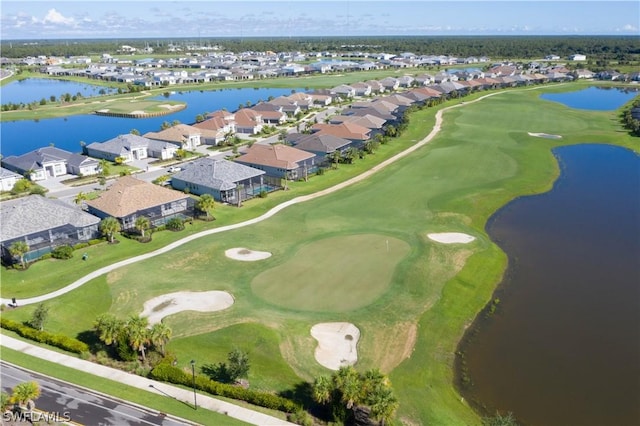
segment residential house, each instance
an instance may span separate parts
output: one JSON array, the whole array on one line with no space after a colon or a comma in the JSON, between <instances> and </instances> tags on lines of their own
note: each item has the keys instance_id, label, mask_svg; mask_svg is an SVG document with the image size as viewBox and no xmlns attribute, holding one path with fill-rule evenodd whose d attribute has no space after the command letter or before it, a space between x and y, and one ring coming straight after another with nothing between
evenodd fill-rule
<instances>
[{"instance_id":1,"label":"residential house","mask_svg":"<svg viewBox=\"0 0 640 426\"><path fill-rule=\"evenodd\" d=\"M99 173L99 161L84 155L72 153L55 147L44 147L19 156L10 156L2 160L3 167L17 173L27 176L34 181L39 181L68 174L83 175L91 175Z\"/></svg>"},{"instance_id":2,"label":"residential house","mask_svg":"<svg viewBox=\"0 0 640 426\"><path fill-rule=\"evenodd\" d=\"M17 181L23 178L23 176L14 172L4 168L0 168L0 192L4 192L11 191L15 185Z\"/></svg>"},{"instance_id":3,"label":"residential house","mask_svg":"<svg viewBox=\"0 0 640 426\"><path fill-rule=\"evenodd\" d=\"M380 81L376 80L369 80L364 83L371 87L371 93L374 94L378 94L382 93L386 91L385 87L382 85Z\"/></svg>"},{"instance_id":4,"label":"residential house","mask_svg":"<svg viewBox=\"0 0 640 426\"><path fill-rule=\"evenodd\" d=\"M8 265L15 261L8 250L15 241L25 241L30 249L24 257L27 262L38 258L56 247L63 245L74 245L81 242L85 242L100 237L99 226L100 219L83 211L79 208L61 200L51 199L38 195L31 195L0 203L0 217L2 217L2 225L0 229L0 243L2 259Z\"/></svg>"},{"instance_id":5,"label":"residential house","mask_svg":"<svg viewBox=\"0 0 640 426\"><path fill-rule=\"evenodd\" d=\"M354 123L348 122L344 122L340 124L330 124L318 123L313 125L311 129L312 133L333 135L351 141L353 146L359 149L363 146L365 141L369 140L371 132L370 129Z\"/></svg>"},{"instance_id":6,"label":"residential house","mask_svg":"<svg viewBox=\"0 0 640 426\"><path fill-rule=\"evenodd\" d=\"M250 109L258 112L261 116L264 123L266 124L279 125L285 123L287 120L287 114L283 112L283 106L273 104L269 102L261 102Z\"/></svg>"},{"instance_id":7,"label":"residential house","mask_svg":"<svg viewBox=\"0 0 640 426\"><path fill-rule=\"evenodd\" d=\"M339 115L335 116L330 119L330 124L340 124L346 122L357 124L370 130L370 138L374 137L377 133L384 133L383 129L387 121L377 116L370 114L366 114L364 115Z\"/></svg>"},{"instance_id":8,"label":"residential house","mask_svg":"<svg viewBox=\"0 0 640 426\"><path fill-rule=\"evenodd\" d=\"M355 90L354 88L350 86L345 84L341 84L341 85L334 87L330 90L331 95L338 97L342 99L346 99L353 98L355 95Z\"/></svg>"},{"instance_id":9,"label":"residential house","mask_svg":"<svg viewBox=\"0 0 640 426\"><path fill-rule=\"evenodd\" d=\"M301 108L296 101L284 96L280 96L267 102L273 105L281 107L281 111L292 117L295 116L301 112Z\"/></svg>"},{"instance_id":10,"label":"residential house","mask_svg":"<svg viewBox=\"0 0 640 426\"><path fill-rule=\"evenodd\" d=\"M178 146L179 148L187 150L193 150L198 146L202 145L202 130L190 125L182 124L178 124L157 132L149 132L143 135L145 138L172 143Z\"/></svg>"},{"instance_id":11,"label":"residential house","mask_svg":"<svg viewBox=\"0 0 640 426\"><path fill-rule=\"evenodd\" d=\"M218 111L208 115L208 118L203 121L193 124L193 127L204 132L201 140L204 144L211 145L218 145L226 140L227 135L232 135L235 131L235 122L234 115L223 111Z\"/></svg>"},{"instance_id":12,"label":"residential house","mask_svg":"<svg viewBox=\"0 0 640 426\"><path fill-rule=\"evenodd\" d=\"M131 230L135 228L136 219L140 217L147 217L150 221L152 226L159 226L164 224L170 219L175 217L184 218L191 216L193 206L187 194L147 182L132 176L125 176L118 179L96 199L86 201L88 212L100 218L113 217L119 220L122 230Z\"/></svg>"},{"instance_id":13,"label":"residential house","mask_svg":"<svg viewBox=\"0 0 640 426\"><path fill-rule=\"evenodd\" d=\"M381 85L385 88L385 91L393 91L397 90L400 86L400 84L399 80L393 77L388 77L384 78L379 81Z\"/></svg>"},{"instance_id":14,"label":"residential house","mask_svg":"<svg viewBox=\"0 0 640 426\"><path fill-rule=\"evenodd\" d=\"M315 154L317 159L317 163L320 164L326 162L326 157L336 151L343 153L351 144L351 141L329 134L324 134L317 133L313 134L297 134L301 136L291 141L296 148Z\"/></svg>"},{"instance_id":15,"label":"residential house","mask_svg":"<svg viewBox=\"0 0 640 426\"><path fill-rule=\"evenodd\" d=\"M261 170L264 170L266 174L265 179L268 183L279 186L282 178L290 180L306 179L310 173L314 173L317 169L315 154L310 152L282 144L267 145L255 144L248 149L246 153L235 159L235 162Z\"/></svg>"},{"instance_id":16,"label":"residential house","mask_svg":"<svg viewBox=\"0 0 640 426\"><path fill-rule=\"evenodd\" d=\"M184 170L172 176L171 184L173 188L182 191L186 191L197 195L210 194L215 200L225 203L237 204L243 201L254 197L262 192L275 189L264 185L264 171L226 160L207 157L196 160L187 165Z\"/></svg>"},{"instance_id":17,"label":"residential house","mask_svg":"<svg viewBox=\"0 0 640 426\"><path fill-rule=\"evenodd\" d=\"M142 136L131 134L124 134L103 142L95 142L85 147L86 151L89 156L110 161L115 161L118 157L125 163L150 157L166 160L174 157L176 152L179 148L176 144L150 139Z\"/></svg>"},{"instance_id":18,"label":"residential house","mask_svg":"<svg viewBox=\"0 0 640 426\"><path fill-rule=\"evenodd\" d=\"M359 97L370 96L372 93L371 87L368 83L358 82L350 85L354 90L354 95Z\"/></svg>"},{"instance_id":19,"label":"residential house","mask_svg":"<svg viewBox=\"0 0 640 426\"><path fill-rule=\"evenodd\" d=\"M235 125L237 133L248 134L258 134L262 129L264 124L261 113L252 109L246 108L237 110L234 114Z\"/></svg>"},{"instance_id":20,"label":"residential house","mask_svg":"<svg viewBox=\"0 0 640 426\"><path fill-rule=\"evenodd\" d=\"M296 105L300 107L300 109L305 111L313 108L314 104L314 100L312 96L306 93L302 92L297 92L287 96L289 100L296 103Z\"/></svg>"}]
</instances>

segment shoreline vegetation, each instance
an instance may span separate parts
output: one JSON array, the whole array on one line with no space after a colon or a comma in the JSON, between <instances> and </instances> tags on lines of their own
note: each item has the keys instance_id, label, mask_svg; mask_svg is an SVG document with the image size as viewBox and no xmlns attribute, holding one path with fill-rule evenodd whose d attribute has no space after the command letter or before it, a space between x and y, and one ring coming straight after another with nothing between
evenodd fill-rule
<instances>
[{"instance_id":1,"label":"shoreline vegetation","mask_svg":"<svg viewBox=\"0 0 640 426\"><path fill-rule=\"evenodd\" d=\"M442 130L432 143L353 187L279 214L266 223L220 236L215 241L204 239L174 253L187 258L208 245L220 247L241 245L268 249L276 258L291 257L303 243L326 234L341 236L365 228L376 229L410 242L414 248L408 258L400 263L388 292L367 308L346 315L364 334L359 346L360 364L364 369L386 360L383 353L398 342L384 340L390 332L403 330L408 326L415 327L415 343L407 358L398 360L389 373L401 403L397 417L408 424L480 424L480 418L458 394L454 384L453 354L465 330L489 301L506 268L506 255L487 237L484 227L493 213L516 197L548 191L560 173L550 149L556 146L597 141L623 146L638 152L637 144L613 118L618 112L574 112L569 117L564 106L543 104L534 94L541 90L562 91L594 84L592 82L537 86L532 89L505 89L473 105L486 91L413 113L407 133L349 168L345 166L305 183L291 183L291 189L246 205L241 209L219 207L214 224L195 223L189 233L255 218L283 201L322 190L359 174L415 144L433 130L436 114L446 107L466 105L446 111ZM308 346L299 336L308 334L307 325L312 321L333 318L315 313L292 313L288 320L283 320L281 311L265 303L238 282L249 282L260 266L229 271L219 284L220 290L233 290L237 301L233 312L208 315L185 315L168 321L179 332L172 348L181 359L194 352L205 358L199 347L207 339L216 339L217 333L253 318L269 318L269 329L276 330L282 354L278 355L292 367L296 377L307 380L323 370L304 354L299 362L292 353L306 353ZM167 260L156 259L92 281L84 288L53 301L54 310L76 305L88 319L74 322L69 312L57 315L50 328L73 335L86 329L97 312L135 313L150 290L139 288L134 296L128 289L152 270L161 270L181 283L185 278L166 267ZM79 268L54 260L40 263L23 272L3 270L3 297L13 290L27 297L24 286L41 293L53 290L60 275L72 280L96 269L96 265ZM184 236L160 233L144 248L124 239L117 247L95 247L90 258L103 266L145 251L152 251ZM532 140L526 129L498 140L486 124L492 114L509 115L530 128L542 129L562 138ZM426 233L457 230L479 237L465 248L428 244ZM310 235L300 242L294 236L278 234L282 241L274 241L274 229L285 229L290 222L317 224L302 229ZM355 226L337 215L332 222L317 217L335 210L368 222ZM33 309L27 307L2 313L16 320L27 319ZM428 180L429 188L420 187L423 194L417 197L411 188L420 184L412 176ZM379 198L396 194L398 207L382 203ZM226 266L216 264L206 271L217 277ZM407 219L396 213L399 205L409 213ZM206 283L190 281L195 288L208 288ZM511 131L504 123L496 123L500 131ZM371 206L365 217L360 206ZM460 122L467 123L466 131L457 127ZM286 377L278 385L286 387ZM514 102L523 107L513 109Z\"/></svg>"}]
</instances>

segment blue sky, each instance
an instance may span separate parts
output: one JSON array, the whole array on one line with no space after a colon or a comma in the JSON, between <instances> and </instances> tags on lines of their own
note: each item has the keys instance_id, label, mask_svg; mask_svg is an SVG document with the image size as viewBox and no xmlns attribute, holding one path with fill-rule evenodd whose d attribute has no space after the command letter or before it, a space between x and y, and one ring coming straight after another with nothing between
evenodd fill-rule
<instances>
[{"instance_id":1,"label":"blue sky","mask_svg":"<svg viewBox=\"0 0 640 426\"><path fill-rule=\"evenodd\" d=\"M3 40L26 39L115 38L223 37L304 36L419 35L639 35L640 2L636 0L606 1L574 0L570 1L528 0L513 1L455 0L442 1L420 0L409 1L347 0L334 1L302 0L167 1L163 0L105 1L104 0L64 1L1 0L0 36Z\"/></svg>"}]
</instances>

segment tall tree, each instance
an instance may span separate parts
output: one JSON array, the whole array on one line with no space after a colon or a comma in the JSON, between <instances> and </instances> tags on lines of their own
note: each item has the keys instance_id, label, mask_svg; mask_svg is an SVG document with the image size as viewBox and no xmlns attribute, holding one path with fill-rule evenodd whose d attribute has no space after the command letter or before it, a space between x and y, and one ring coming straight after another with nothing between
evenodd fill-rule
<instances>
[{"instance_id":1,"label":"tall tree","mask_svg":"<svg viewBox=\"0 0 640 426\"><path fill-rule=\"evenodd\" d=\"M29 251L29 245L24 241L16 241L10 245L9 249L9 253L14 257L18 257L21 263L22 269L26 269L26 265L24 257Z\"/></svg>"},{"instance_id":2,"label":"tall tree","mask_svg":"<svg viewBox=\"0 0 640 426\"><path fill-rule=\"evenodd\" d=\"M345 404L347 409L352 409L353 405L360 400L360 378L358 372L351 366L346 367L341 367L334 377L335 386L341 392L341 401Z\"/></svg>"},{"instance_id":3,"label":"tall tree","mask_svg":"<svg viewBox=\"0 0 640 426\"><path fill-rule=\"evenodd\" d=\"M128 338L129 343L133 349L141 353L143 362L146 362L146 350L147 346L150 342L150 332L148 328L148 321L147 317L133 316L126 322L125 328Z\"/></svg>"},{"instance_id":4,"label":"tall tree","mask_svg":"<svg viewBox=\"0 0 640 426\"><path fill-rule=\"evenodd\" d=\"M31 318L29 322L29 325L34 328L41 331L44 329L44 325L48 319L49 307L44 304L45 303L40 303L36 309L33 313Z\"/></svg>"},{"instance_id":5,"label":"tall tree","mask_svg":"<svg viewBox=\"0 0 640 426\"><path fill-rule=\"evenodd\" d=\"M115 234L121 230L121 226L119 222L116 218L110 216L103 219L100 223L99 228L102 234L105 235L110 243L113 243L115 236Z\"/></svg>"},{"instance_id":6,"label":"tall tree","mask_svg":"<svg viewBox=\"0 0 640 426\"><path fill-rule=\"evenodd\" d=\"M101 159L99 162L99 167L100 171L99 173L101 177L105 177L106 178L110 173L110 162L105 159Z\"/></svg>"},{"instance_id":7,"label":"tall tree","mask_svg":"<svg viewBox=\"0 0 640 426\"><path fill-rule=\"evenodd\" d=\"M76 205L80 205L84 210L85 205L84 202L88 200L88 198L87 194L81 191L76 195L76 197L74 198L74 202Z\"/></svg>"},{"instance_id":8,"label":"tall tree","mask_svg":"<svg viewBox=\"0 0 640 426\"><path fill-rule=\"evenodd\" d=\"M197 201L196 206L197 209L206 213L207 219L210 217L210 213L215 207L215 201L213 197L209 194L205 193L206 194L201 195L199 200Z\"/></svg>"},{"instance_id":9,"label":"tall tree","mask_svg":"<svg viewBox=\"0 0 640 426\"><path fill-rule=\"evenodd\" d=\"M106 344L110 346L117 342L118 338L123 331L124 327L123 321L119 320L112 314L105 313L99 316L94 323L94 328L98 334L99 339Z\"/></svg>"},{"instance_id":10,"label":"tall tree","mask_svg":"<svg viewBox=\"0 0 640 426\"><path fill-rule=\"evenodd\" d=\"M164 357L165 353L165 348L167 344L170 340L172 335L172 330L166 324L162 322L158 322L153 325L150 330L149 335L150 341L153 346L159 349L160 352Z\"/></svg>"},{"instance_id":11,"label":"tall tree","mask_svg":"<svg viewBox=\"0 0 640 426\"><path fill-rule=\"evenodd\" d=\"M135 225L134 225L137 231L138 230L143 238L145 237L145 231L150 228L151 224L150 220L146 217L144 216L140 216L136 218Z\"/></svg>"}]
</instances>

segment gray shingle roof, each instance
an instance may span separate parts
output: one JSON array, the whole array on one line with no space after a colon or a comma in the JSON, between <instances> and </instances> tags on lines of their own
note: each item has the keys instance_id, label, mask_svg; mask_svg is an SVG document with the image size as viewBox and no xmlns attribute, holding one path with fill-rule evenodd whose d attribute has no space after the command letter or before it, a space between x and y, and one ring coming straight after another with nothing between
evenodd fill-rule
<instances>
[{"instance_id":1,"label":"gray shingle roof","mask_svg":"<svg viewBox=\"0 0 640 426\"><path fill-rule=\"evenodd\" d=\"M326 134L311 134L297 140L294 147L304 150L318 152L331 153L350 144L351 141L332 135Z\"/></svg>"},{"instance_id":2,"label":"gray shingle roof","mask_svg":"<svg viewBox=\"0 0 640 426\"><path fill-rule=\"evenodd\" d=\"M14 172L7 169L3 168L0 167L0 179L10 178L11 177L15 177L19 179L23 177L22 176Z\"/></svg>"},{"instance_id":3,"label":"gray shingle roof","mask_svg":"<svg viewBox=\"0 0 640 426\"><path fill-rule=\"evenodd\" d=\"M193 162L182 171L173 175L172 179L176 179L220 190L229 190L236 188L236 183L245 180L265 174L265 172L254 168L236 163L226 160L207 158L201 158Z\"/></svg>"},{"instance_id":4,"label":"gray shingle roof","mask_svg":"<svg viewBox=\"0 0 640 426\"><path fill-rule=\"evenodd\" d=\"M44 163L55 161L65 161L74 154L54 147L43 147L19 156L12 156L4 158L2 162L8 165L10 165L17 169L25 171L42 169Z\"/></svg>"},{"instance_id":5,"label":"gray shingle roof","mask_svg":"<svg viewBox=\"0 0 640 426\"><path fill-rule=\"evenodd\" d=\"M0 216L2 224L0 228L0 241L4 241L66 225L70 225L80 228L100 223L100 219L62 201L43 197L38 195L32 195L25 197L7 201L0 203Z\"/></svg>"},{"instance_id":6,"label":"gray shingle roof","mask_svg":"<svg viewBox=\"0 0 640 426\"><path fill-rule=\"evenodd\" d=\"M142 136L131 134L124 134L103 142L95 142L87 146L88 149L120 155L124 151L131 151L136 148L143 148L149 146L149 139Z\"/></svg>"}]
</instances>

